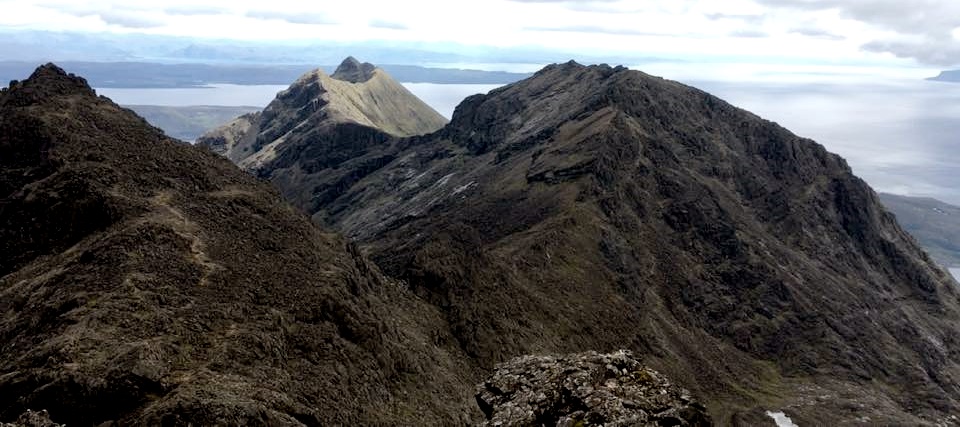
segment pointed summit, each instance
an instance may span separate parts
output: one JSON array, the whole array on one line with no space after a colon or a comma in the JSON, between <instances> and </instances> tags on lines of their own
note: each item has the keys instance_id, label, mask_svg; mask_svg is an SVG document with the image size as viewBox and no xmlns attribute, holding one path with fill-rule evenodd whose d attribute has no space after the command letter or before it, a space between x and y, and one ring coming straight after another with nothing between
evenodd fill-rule
<instances>
[{"instance_id":1,"label":"pointed summit","mask_svg":"<svg viewBox=\"0 0 960 427\"><path fill-rule=\"evenodd\" d=\"M84 78L68 73L58 66L52 63L48 63L38 67L26 81L11 83L9 90L13 99L18 100L20 105L40 102L53 96L77 94L95 96L95 93Z\"/></svg>"},{"instance_id":2,"label":"pointed summit","mask_svg":"<svg viewBox=\"0 0 960 427\"><path fill-rule=\"evenodd\" d=\"M318 69L304 74L286 90L281 92L259 115L241 117L226 125L205 134L198 139L198 144L208 146L229 158L243 168L267 175L279 166L273 164L278 158L287 163L305 155L302 147L309 146L328 155L317 142L320 134L326 141L339 141L338 132L347 132L345 137L354 141L353 148L363 147L368 143L375 146L393 137L407 137L431 133L443 127L448 121L384 71L369 63L363 63L352 57L347 57L331 76ZM288 158L282 154L291 149ZM291 166L284 162L282 168Z\"/></svg>"},{"instance_id":3,"label":"pointed summit","mask_svg":"<svg viewBox=\"0 0 960 427\"><path fill-rule=\"evenodd\" d=\"M372 78L374 72L377 68L372 64L366 62L362 63L352 56L348 56L337 68L331 77L335 79L356 83L366 82Z\"/></svg>"}]
</instances>

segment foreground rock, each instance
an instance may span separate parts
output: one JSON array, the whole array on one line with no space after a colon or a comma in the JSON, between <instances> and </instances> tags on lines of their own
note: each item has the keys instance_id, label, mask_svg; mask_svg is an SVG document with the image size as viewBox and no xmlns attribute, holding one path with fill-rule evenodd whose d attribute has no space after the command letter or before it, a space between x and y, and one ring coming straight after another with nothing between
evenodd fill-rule
<instances>
[{"instance_id":1,"label":"foreground rock","mask_svg":"<svg viewBox=\"0 0 960 427\"><path fill-rule=\"evenodd\" d=\"M4 423L0 422L0 427L64 427L64 425L55 423L51 420L48 412L44 410L42 411L32 411L28 410L18 417L17 420L12 423Z\"/></svg>"},{"instance_id":2,"label":"foreground rock","mask_svg":"<svg viewBox=\"0 0 960 427\"><path fill-rule=\"evenodd\" d=\"M483 426L708 426L712 424L704 406L694 401L687 391L672 384L662 375L644 366L634 358L630 352L622 351L613 354L584 353L558 357L544 356L524 356L500 365L490 379L478 387L477 401L487 418Z\"/></svg>"}]
</instances>

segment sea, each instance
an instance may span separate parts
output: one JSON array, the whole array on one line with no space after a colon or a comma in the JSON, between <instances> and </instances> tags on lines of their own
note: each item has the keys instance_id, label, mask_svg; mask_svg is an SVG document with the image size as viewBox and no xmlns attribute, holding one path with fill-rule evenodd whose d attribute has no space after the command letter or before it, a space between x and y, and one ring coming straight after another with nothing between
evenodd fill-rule
<instances>
[{"instance_id":1,"label":"sea","mask_svg":"<svg viewBox=\"0 0 960 427\"><path fill-rule=\"evenodd\" d=\"M959 283L960 281L960 268L950 268L949 270L956 279Z\"/></svg>"},{"instance_id":2,"label":"sea","mask_svg":"<svg viewBox=\"0 0 960 427\"><path fill-rule=\"evenodd\" d=\"M214 84L205 87L189 88L97 88L98 94L111 98L114 102L123 105L193 106L198 105L236 106L266 106L277 94L288 86L274 85L250 85ZM462 100L471 95L485 93L501 85L479 84L444 84L422 83L402 83L405 87L444 116L450 118L455 108Z\"/></svg>"},{"instance_id":3,"label":"sea","mask_svg":"<svg viewBox=\"0 0 960 427\"><path fill-rule=\"evenodd\" d=\"M784 126L800 136L810 138L846 159L855 173L879 191L905 195L934 197L948 203L960 205L960 119L960 84L910 79L881 79L873 83L819 81L815 82L737 81L684 81L689 84L707 91L731 103ZM265 106L284 86L267 85L244 86L223 84L202 88L159 89L126 89L104 88L97 91L119 103L176 106L200 105ZM498 85L404 83L405 87L446 117L451 117L457 104L467 96L488 92Z\"/></svg>"}]
</instances>

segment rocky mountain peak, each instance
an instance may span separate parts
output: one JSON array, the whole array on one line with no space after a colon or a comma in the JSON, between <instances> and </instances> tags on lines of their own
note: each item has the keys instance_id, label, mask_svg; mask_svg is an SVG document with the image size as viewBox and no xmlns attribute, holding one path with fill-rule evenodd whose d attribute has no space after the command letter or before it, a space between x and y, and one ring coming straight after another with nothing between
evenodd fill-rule
<instances>
[{"instance_id":1,"label":"rocky mountain peak","mask_svg":"<svg viewBox=\"0 0 960 427\"><path fill-rule=\"evenodd\" d=\"M570 61L566 63L549 65L539 71L531 78L496 89L484 95L475 95L468 98L456 108L450 125L446 130L454 140L465 144L473 152L482 153L518 143L524 138L529 144L543 138L570 120L610 107L611 111L622 110L617 104L634 104L640 101L652 102L658 99L659 79L637 72L632 72L623 66L613 67L604 64L587 66Z\"/></svg>"},{"instance_id":2,"label":"rocky mountain peak","mask_svg":"<svg viewBox=\"0 0 960 427\"><path fill-rule=\"evenodd\" d=\"M370 64L348 57L332 76L318 70L306 73L282 92L257 117L242 117L199 138L198 144L212 147L242 167L266 175L279 168L286 168L297 162L303 150L332 152L348 148L352 150L381 144L393 137L407 137L431 133L443 127L447 120L386 73ZM341 137L353 142L348 145Z\"/></svg>"},{"instance_id":3,"label":"rocky mountain peak","mask_svg":"<svg viewBox=\"0 0 960 427\"><path fill-rule=\"evenodd\" d=\"M52 63L48 63L38 67L27 80L19 81L12 81L6 90L13 101L20 105L24 105L54 96L67 95L95 95L95 93L84 78L68 73L58 66Z\"/></svg>"},{"instance_id":4,"label":"rocky mountain peak","mask_svg":"<svg viewBox=\"0 0 960 427\"><path fill-rule=\"evenodd\" d=\"M331 77L335 79L356 83L366 82L372 78L377 67L372 64L364 62L362 63L352 56L349 56L339 65Z\"/></svg>"},{"instance_id":5,"label":"rocky mountain peak","mask_svg":"<svg viewBox=\"0 0 960 427\"><path fill-rule=\"evenodd\" d=\"M415 293L445 311L462 347L488 368L515 355L629 347L649 364L721 408L716 422L730 425L733 413L750 425L774 405L805 401L817 394L847 395L845 390L861 390L858 396L882 396L871 402L854 397L790 408L790 416L801 424L835 424L867 415L878 424L920 424L960 408L954 391L960 382L960 344L954 332L960 320L957 289L886 212L871 189L851 172L844 160L815 143L693 87L619 67L567 63L547 67L530 78L462 101L449 125L435 133L393 143L298 151L297 167L275 182L318 220L357 240L387 273L404 278ZM783 400L750 401L760 395L784 396ZM306 169L312 179L296 181Z\"/></svg>"}]
</instances>

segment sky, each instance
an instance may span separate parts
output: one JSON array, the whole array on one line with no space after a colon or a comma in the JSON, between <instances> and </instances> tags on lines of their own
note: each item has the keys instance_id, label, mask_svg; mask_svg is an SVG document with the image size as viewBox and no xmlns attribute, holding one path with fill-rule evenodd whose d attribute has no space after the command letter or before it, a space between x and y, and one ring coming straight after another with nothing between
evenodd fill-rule
<instances>
[{"instance_id":1,"label":"sky","mask_svg":"<svg viewBox=\"0 0 960 427\"><path fill-rule=\"evenodd\" d=\"M433 0L300 1L282 0L136 0L0 0L0 29L26 29L155 34L254 41L344 41L384 40L413 43L447 43L505 48L561 49L576 54L638 54L701 62L762 63L772 67L804 69L807 73L834 72L860 67L915 76L960 65L960 2L953 0L722 0L487 0L479 1Z\"/></svg>"}]
</instances>

